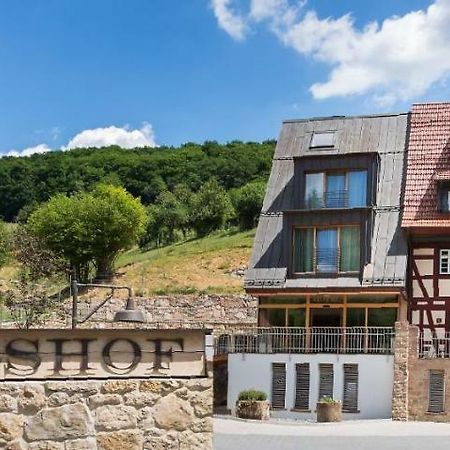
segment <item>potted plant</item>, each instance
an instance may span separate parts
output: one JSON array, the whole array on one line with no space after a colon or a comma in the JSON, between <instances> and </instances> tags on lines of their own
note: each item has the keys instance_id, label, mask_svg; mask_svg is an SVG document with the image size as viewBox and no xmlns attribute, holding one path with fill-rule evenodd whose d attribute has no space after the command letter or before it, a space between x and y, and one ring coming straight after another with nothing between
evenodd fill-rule
<instances>
[{"instance_id":1,"label":"potted plant","mask_svg":"<svg viewBox=\"0 0 450 450\"><path fill-rule=\"evenodd\" d=\"M338 422L342 421L342 408L341 401L333 399L333 397L329 396L322 396L318 402L316 411L317 415L317 422Z\"/></svg>"},{"instance_id":2,"label":"potted plant","mask_svg":"<svg viewBox=\"0 0 450 450\"><path fill-rule=\"evenodd\" d=\"M267 400L267 395L265 392L252 389L240 392L236 404L236 416L240 418L260 420L267 420L270 418L269 407L269 403Z\"/></svg>"}]
</instances>

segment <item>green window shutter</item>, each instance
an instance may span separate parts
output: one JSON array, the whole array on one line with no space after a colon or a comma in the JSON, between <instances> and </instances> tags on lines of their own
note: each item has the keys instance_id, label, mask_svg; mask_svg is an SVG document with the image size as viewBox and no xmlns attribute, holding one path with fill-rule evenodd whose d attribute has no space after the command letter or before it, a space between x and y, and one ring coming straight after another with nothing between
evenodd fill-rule
<instances>
[{"instance_id":1,"label":"green window shutter","mask_svg":"<svg viewBox=\"0 0 450 450\"><path fill-rule=\"evenodd\" d=\"M295 403L294 408L300 410L309 410L309 402L310 380L310 367L309 363L299 363L295 365L296 369L296 382L295 399Z\"/></svg>"},{"instance_id":2,"label":"green window shutter","mask_svg":"<svg viewBox=\"0 0 450 450\"><path fill-rule=\"evenodd\" d=\"M319 366L319 396L318 400L325 396L329 397L333 397L334 391L334 369L333 364L321 363Z\"/></svg>"},{"instance_id":3,"label":"green window shutter","mask_svg":"<svg viewBox=\"0 0 450 450\"><path fill-rule=\"evenodd\" d=\"M435 413L440 413L444 412L445 390L445 370L429 370L429 399L428 412Z\"/></svg>"},{"instance_id":4,"label":"green window shutter","mask_svg":"<svg viewBox=\"0 0 450 450\"><path fill-rule=\"evenodd\" d=\"M358 364L344 364L343 368L344 372L344 380L343 401L342 410L346 412L358 412L358 387L359 379L358 368Z\"/></svg>"},{"instance_id":5,"label":"green window shutter","mask_svg":"<svg viewBox=\"0 0 450 450\"><path fill-rule=\"evenodd\" d=\"M273 409L285 409L286 380L286 363L272 363L272 388L271 405Z\"/></svg>"},{"instance_id":6,"label":"green window shutter","mask_svg":"<svg viewBox=\"0 0 450 450\"><path fill-rule=\"evenodd\" d=\"M340 230L340 272L360 271L360 231L359 227L352 226L350 227L342 227Z\"/></svg>"}]
</instances>

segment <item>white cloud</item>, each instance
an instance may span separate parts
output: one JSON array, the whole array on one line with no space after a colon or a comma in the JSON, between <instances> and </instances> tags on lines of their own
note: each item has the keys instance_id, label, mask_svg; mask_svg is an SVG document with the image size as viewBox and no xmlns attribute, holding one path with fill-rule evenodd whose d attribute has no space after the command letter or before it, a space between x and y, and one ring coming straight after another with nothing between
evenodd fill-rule
<instances>
[{"instance_id":1,"label":"white cloud","mask_svg":"<svg viewBox=\"0 0 450 450\"><path fill-rule=\"evenodd\" d=\"M111 126L109 127L83 130L72 138L67 145L60 148L63 150L69 150L74 148L87 147L102 147L116 145L127 149L141 147L156 147L154 132L152 126L148 123L144 123L140 129L130 130L128 126L120 127ZM13 156L17 157L28 156L38 153L45 153L52 150L47 144L39 144L39 145L21 150L12 150L0 156ZM54 134L59 134L59 128L54 130Z\"/></svg>"},{"instance_id":2,"label":"white cloud","mask_svg":"<svg viewBox=\"0 0 450 450\"><path fill-rule=\"evenodd\" d=\"M152 126L145 122L140 129L129 130L128 127L121 128L113 126L102 128L90 129L84 130L73 137L63 149L70 149L84 147L103 147L112 145L116 145L123 148L148 147L154 147L156 144Z\"/></svg>"},{"instance_id":3,"label":"white cloud","mask_svg":"<svg viewBox=\"0 0 450 450\"><path fill-rule=\"evenodd\" d=\"M51 151L51 149L45 144L39 144L39 145L31 147L29 147L19 151L17 150L11 150L4 155L5 156L13 156L17 157L26 156L30 156L33 154L40 154L45 153Z\"/></svg>"},{"instance_id":4,"label":"white cloud","mask_svg":"<svg viewBox=\"0 0 450 450\"><path fill-rule=\"evenodd\" d=\"M433 86L446 81L450 74L450 0L435 0L427 9L410 12L402 16L394 16L386 19L380 23L374 22L369 23L363 28L357 28L350 14L335 18L320 18L314 10L304 11L305 3L286 0L251 0L248 14L240 16L248 29L252 23L264 22L285 45L290 47L303 56L310 57L329 67L328 80L315 82L310 88L313 97L318 99L359 94L370 94L376 102L385 106L400 101L405 101L423 94Z\"/></svg>"},{"instance_id":5,"label":"white cloud","mask_svg":"<svg viewBox=\"0 0 450 450\"><path fill-rule=\"evenodd\" d=\"M239 41L245 38L247 27L245 20L241 15L233 10L231 6L232 0L211 0L211 5L217 20L219 27L225 31L234 39Z\"/></svg>"}]
</instances>

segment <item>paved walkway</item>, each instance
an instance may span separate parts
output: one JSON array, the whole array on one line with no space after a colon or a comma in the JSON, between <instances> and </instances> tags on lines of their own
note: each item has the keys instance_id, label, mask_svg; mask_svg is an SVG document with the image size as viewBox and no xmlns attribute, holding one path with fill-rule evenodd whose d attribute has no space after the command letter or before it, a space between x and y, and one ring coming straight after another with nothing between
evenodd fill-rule
<instances>
[{"instance_id":1,"label":"paved walkway","mask_svg":"<svg viewBox=\"0 0 450 450\"><path fill-rule=\"evenodd\" d=\"M230 418L216 417L214 421L215 450L226 450L230 449L247 450L305 450L309 449L364 450L450 450L450 424L446 424L419 422L393 422L389 420L378 420L348 421L336 423L319 424L315 423L287 421L272 421L266 422L246 421Z\"/></svg>"}]
</instances>

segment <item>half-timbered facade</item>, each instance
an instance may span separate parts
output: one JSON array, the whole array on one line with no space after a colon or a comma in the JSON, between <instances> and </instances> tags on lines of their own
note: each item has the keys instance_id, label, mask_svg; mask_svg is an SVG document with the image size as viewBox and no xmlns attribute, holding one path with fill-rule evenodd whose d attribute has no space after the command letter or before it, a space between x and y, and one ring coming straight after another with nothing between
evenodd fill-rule
<instances>
[{"instance_id":1,"label":"half-timbered facade","mask_svg":"<svg viewBox=\"0 0 450 450\"><path fill-rule=\"evenodd\" d=\"M450 197L450 103L413 104L410 127L402 225L407 234L409 246L408 319L411 324L418 325L422 331L440 336L450 331Z\"/></svg>"},{"instance_id":2,"label":"half-timbered facade","mask_svg":"<svg viewBox=\"0 0 450 450\"><path fill-rule=\"evenodd\" d=\"M350 117L336 117L288 121L284 122L275 152L272 170L256 234L252 257L245 283L246 291L259 297L259 325L285 327L343 327L392 326L402 310L406 314L405 296L407 255L406 241L400 227L401 195L408 121L409 114Z\"/></svg>"}]
</instances>

